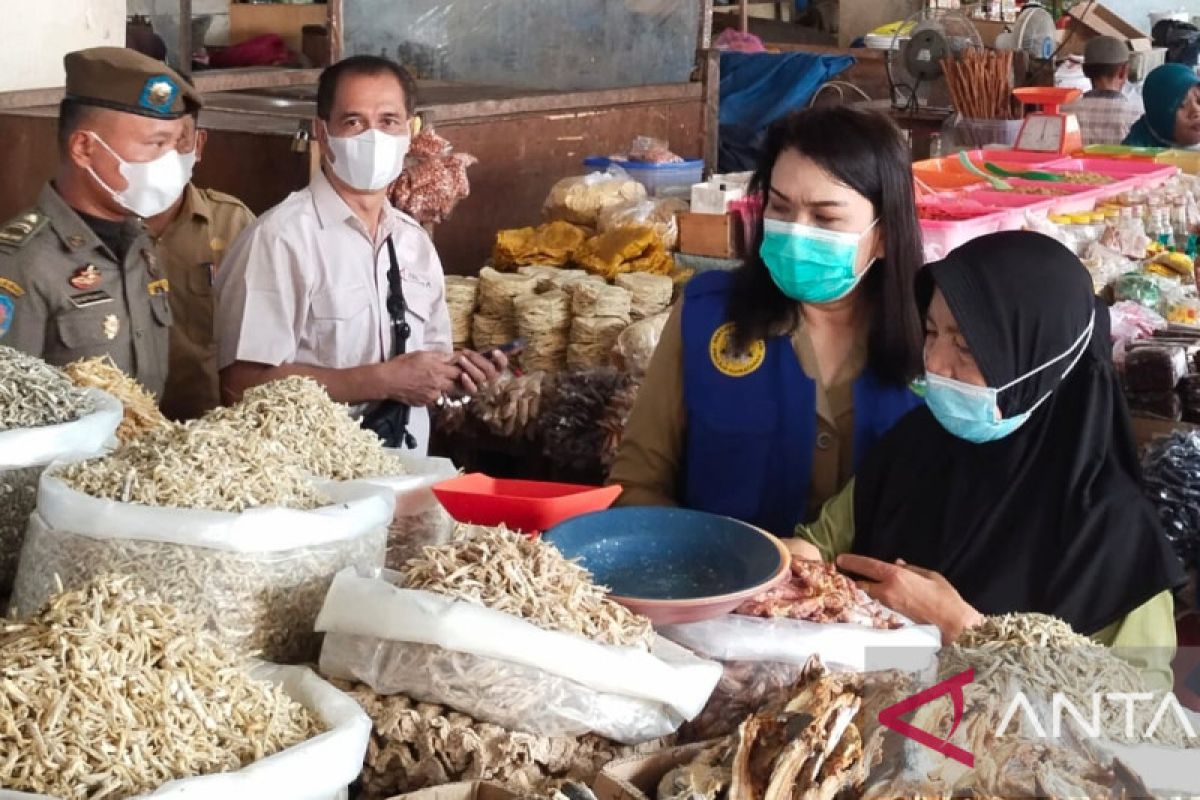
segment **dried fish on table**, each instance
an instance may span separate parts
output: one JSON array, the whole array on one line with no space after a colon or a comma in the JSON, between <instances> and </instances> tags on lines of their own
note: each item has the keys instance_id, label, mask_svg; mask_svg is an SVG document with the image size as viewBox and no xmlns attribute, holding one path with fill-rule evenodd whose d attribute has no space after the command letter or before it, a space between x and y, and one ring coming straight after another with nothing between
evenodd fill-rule
<instances>
[{"instance_id":1,"label":"dried fish on table","mask_svg":"<svg viewBox=\"0 0 1200 800\"><path fill-rule=\"evenodd\" d=\"M861 675L829 674L815 657L804 667L797 682L786 691L778 694L767 707L741 721L735 733L700 752L694 760L667 774L658 785L658 800L792 800L831 800L845 792L856 792L866 779L867 763L862 733L856 719L863 704L864 680Z\"/></svg>"},{"instance_id":2,"label":"dried fish on table","mask_svg":"<svg viewBox=\"0 0 1200 800\"><path fill-rule=\"evenodd\" d=\"M578 634L604 644L649 648L654 636L650 621L607 599L606 588L596 585L587 569L563 557L555 547L500 527L465 526L452 543L424 548L423 555L410 561L400 570L405 588L426 590L514 615L544 629Z\"/></svg>"},{"instance_id":3,"label":"dried fish on table","mask_svg":"<svg viewBox=\"0 0 1200 800\"><path fill-rule=\"evenodd\" d=\"M194 621L154 596L138 590L129 578L105 577L81 590L58 595L46 610L26 622L5 624L0 631L0 657L4 678L0 688L0 783L6 789L68 798L117 800L147 793L174 779L236 770L322 733L320 724L276 685L256 680Z\"/></svg>"},{"instance_id":4,"label":"dried fish on table","mask_svg":"<svg viewBox=\"0 0 1200 800\"><path fill-rule=\"evenodd\" d=\"M603 766L618 758L649 753L670 745L666 739L635 746L623 746L591 734L580 737L545 737L511 731L473 719L439 705L420 703L404 695L378 696L366 685L334 680L334 685L351 695L363 708L374 723L362 774L362 800L380 800L398 794L462 780L493 780L517 791L542 792L569 780L589 783Z\"/></svg>"},{"instance_id":5,"label":"dried fish on table","mask_svg":"<svg viewBox=\"0 0 1200 800\"><path fill-rule=\"evenodd\" d=\"M853 623L881 629L896 629L903 626L902 621L855 585L848 577L839 573L833 565L793 558L789 580L783 584L745 602L736 609L734 613L767 618L787 618L822 623Z\"/></svg>"},{"instance_id":6,"label":"dried fish on table","mask_svg":"<svg viewBox=\"0 0 1200 800\"><path fill-rule=\"evenodd\" d=\"M117 431L117 437L122 442L127 442L147 432L170 427L171 423L160 411L154 396L132 377L127 375L107 356L74 361L64 367L63 371L74 384L82 388L97 388L119 399L124 407L123 419Z\"/></svg>"},{"instance_id":7,"label":"dried fish on table","mask_svg":"<svg viewBox=\"0 0 1200 800\"><path fill-rule=\"evenodd\" d=\"M729 735L736 729L741 720L758 712L774 698L778 697L795 685L805 671L805 666L788 662L736 661L722 663L723 670L721 679L701 714L683 726L680 731L681 742L699 742Z\"/></svg>"}]
</instances>

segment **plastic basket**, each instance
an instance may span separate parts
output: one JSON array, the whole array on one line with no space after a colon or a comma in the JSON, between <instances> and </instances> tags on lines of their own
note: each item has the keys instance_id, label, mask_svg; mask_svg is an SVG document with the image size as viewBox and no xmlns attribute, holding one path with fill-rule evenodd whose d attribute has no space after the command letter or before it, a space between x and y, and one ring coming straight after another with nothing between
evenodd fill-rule
<instances>
[{"instance_id":1,"label":"plastic basket","mask_svg":"<svg viewBox=\"0 0 1200 800\"><path fill-rule=\"evenodd\" d=\"M650 195L657 195L669 190L688 188L703 181L704 162L701 158L676 163L658 164L654 163L614 160L613 164L625 170L631 178L641 183Z\"/></svg>"}]
</instances>

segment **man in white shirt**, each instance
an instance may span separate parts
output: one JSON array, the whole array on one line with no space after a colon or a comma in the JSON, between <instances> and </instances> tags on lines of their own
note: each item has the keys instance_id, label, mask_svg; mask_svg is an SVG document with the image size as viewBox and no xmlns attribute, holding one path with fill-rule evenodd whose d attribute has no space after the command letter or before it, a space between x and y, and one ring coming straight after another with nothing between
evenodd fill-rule
<instances>
[{"instance_id":1,"label":"man in white shirt","mask_svg":"<svg viewBox=\"0 0 1200 800\"><path fill-rule=\"evenodd\" d=\"M1128 83L1130 52L1126 41L1110 36L1098 36L1088 42L1085 48L1083 70L1093 87L1079 100L1064 107L1064 111L1075 114L1080 123L1084 145L1109 144L1120 144L1143 113L1142 108L1122 91Z\"/></svg>"},{"instance_id":2,"label":"man in white shirt","mask_svg":"<svg viewBox=\"0 0 1200 800\"><path fill-rule=\"evenodd\" d=\"M389 444L427 450L429 429L427 407L447 394L472 393L504 367L504 356L494 353L491 360L471 351L453 352L442 268L432 242L420 225L387 203L387 188L400 175L411 138L410 123L415 107L415 83L402 67L384 58L359 55L325 69L319 81L315 132L323 154L322 169L306 189L294 193L244 231L229 249L217 280L216 328L222 400L234 403L247 388L291 375L307 375L322 383L333 399L369 410L403 409L402 436Z\"/></svg>"}]
</instances>

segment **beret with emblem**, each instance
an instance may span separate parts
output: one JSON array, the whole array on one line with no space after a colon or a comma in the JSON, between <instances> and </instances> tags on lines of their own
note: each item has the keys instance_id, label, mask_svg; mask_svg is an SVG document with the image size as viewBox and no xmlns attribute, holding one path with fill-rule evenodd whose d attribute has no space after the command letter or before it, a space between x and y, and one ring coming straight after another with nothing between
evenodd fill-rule
<instances>
[{"instance_id":1,"label":"beret with emblem","mask_svg":"<svg viewBox=\"0 0 1200 800\"><path fill-rule=\"evenodd\" d=\"M130 49L118 47L97 47L68 53L64 58L66 77L65 97L84 104L161 119L176 119L202 106L202 99L195 89L166 64Z\"/></svg>"}]
</instances>

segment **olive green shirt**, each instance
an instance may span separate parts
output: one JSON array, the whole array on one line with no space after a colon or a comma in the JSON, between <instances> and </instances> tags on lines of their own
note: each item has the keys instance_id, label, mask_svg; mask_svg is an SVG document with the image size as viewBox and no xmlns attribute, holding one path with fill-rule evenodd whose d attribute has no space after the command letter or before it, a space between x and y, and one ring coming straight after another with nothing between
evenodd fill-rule
<instances>
[{"instance_id":1,"label":"olive green shirt","mask_svg":"<svg viewBox=\"0 0 1200 800\"><path fill-rule=\"evenodd\" d=\"M609 482L624 487L617 504L629 506L675 506L683 494L681 486L685 457L687 418L684 398L682 300L674 307L656 348L624 432L622 442L610 473ZM802 326L790 337L798 360L805 374L816 384L817 434L814 447L807 519L815 517L826 500L836 494L853 475L854 384L866 363L866 341L860 341L829 386L823 385L811 340Z\"/></svg>"},{"instance_id":2,"label":"olive green shirt","mask_svg":"<svg viewBox=\"0 0 1200 800\"><path fill-rule=\"evenodd\" d=\"M170 302L174 324L171 328L167 382L160 404L164 415L176 420L193 419L220 405L220 397L214 328L214 281L225 251L235 238L255 220L253 213L238 199L211 189L200 189L188 183L179 213L154 242L159 260L163 264L171 286Z\"/></svg>"},{"instance_id":3,"label":"olive green shirt","mask_svg":"<svg viewBox=\"0 0 1200 800\"><path fill-rule=\"evenodd\" d=\"M1119 620L1093 635L1094 640L1112 648L1141 671L1148 688L1155 690L1167 690L1173 687L1172 659L1177 642L1173 598L1171 591L1163 591ZM827 503L814 523L798 527L796 534L815 545L826 562L833 562L838 555L850 552L855 537L854 514L854 484L852 480L839 494Z\"/></svg>"},{"instance_id":4,"label":"olive green shirt","mask_svg":"<svg viewBox=\"0 0 1200 800\"><path fill-rule=\"evenodd\" d=\"M159 396L166 382L171 311L169 304L169 283L139 219L127 218L124 239L131 243L123 259L117 257L49 183L44 187L35 206L0 227L0 291L12 308L1 343L60 366L82 358L109 355L118 367Z\"/></svg>"}]
</instances>

